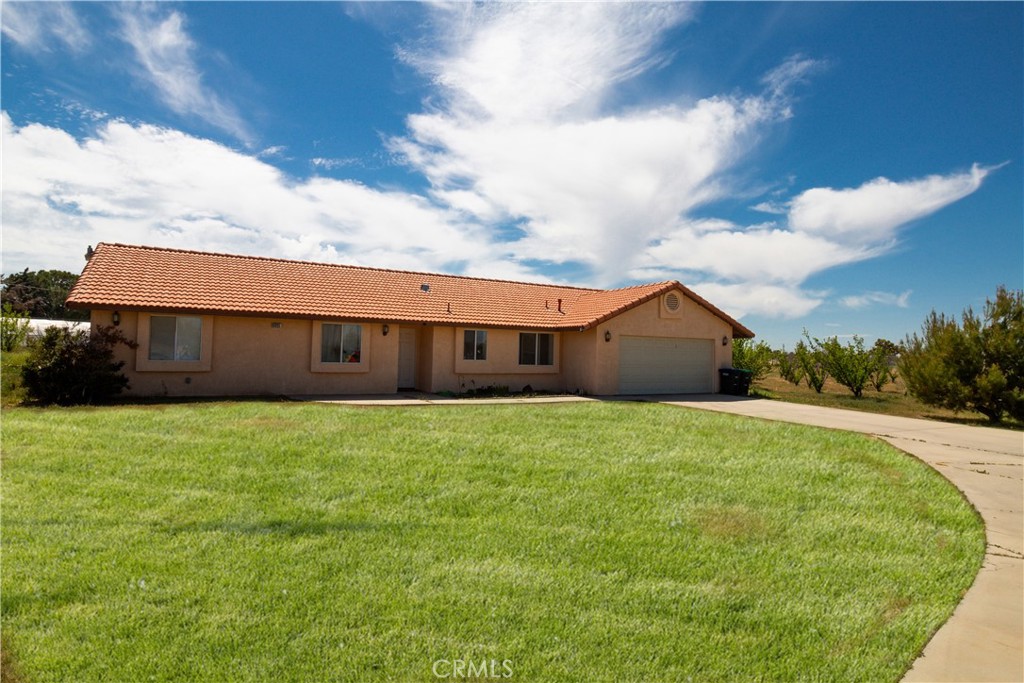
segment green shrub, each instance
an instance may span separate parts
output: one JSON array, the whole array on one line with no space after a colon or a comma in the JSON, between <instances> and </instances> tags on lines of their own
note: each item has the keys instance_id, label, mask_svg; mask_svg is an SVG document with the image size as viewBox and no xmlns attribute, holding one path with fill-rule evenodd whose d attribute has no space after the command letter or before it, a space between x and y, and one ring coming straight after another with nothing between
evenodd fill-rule
<instances>
[{"instance_id":1,"label":"green shrub","mask_svg":"<svg viewBox=\"0 0 1024 683\"><path fill-rule=\"evenodd\" d=\"M0 312L0 351L12 352L24 345L30 328L29 316L27 312L14 310L10 303L5 303Z\"/></svg>"},{"instance_id":2,"label":"green shrub","mask_svg":"<svg viewBox=\"0 0 1024 683\"><path fill-rule=\"evenodd\" d=\"M773 353L770 347L762 341L755 344L752 340L739 338L733 341L732 366L737 369L746 370L751 373L751 381L757 381L765 378L771 369L773 360Z\"/></svg>"},{"instance_id":3,"label":"green shrub","mask_svg":"<svg viewBox=\"0 0 1024 683\"><path fill-rule=\"evenodd\" d=\"M980 318L969 308L964 311L960 322L932 311L922 327L921 335L908 336L898 366L909 392L925 403L958 411L973 409L995 422L1001 421L1005 415L1024 420L1024 292L999 287L994 301L986 300L984 315Z\"/></svg>"},{"instance_id":4,"label":"green shrub","mask_svg":"<svg viewBox=\"0 0 1024 683\"><path fill-rule=\"evenodd\" d=\"M43 404L69 405L100 402L120 393L128 384L127 378L119 372L125 361L114 361L114 349L118 343L137 348L136 343L124 337L120 330L112 327L99 328L91 332L51 326L32 346L22 372L24 387L30 400Z\"/></svg>"}]
</instances>

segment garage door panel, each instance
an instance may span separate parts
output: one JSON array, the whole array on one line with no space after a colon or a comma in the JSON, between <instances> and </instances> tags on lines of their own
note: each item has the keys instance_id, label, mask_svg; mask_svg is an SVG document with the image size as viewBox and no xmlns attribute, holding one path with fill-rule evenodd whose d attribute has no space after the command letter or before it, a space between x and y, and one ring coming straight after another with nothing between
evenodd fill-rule
<instances>
[{"instance_id":1,"label":"garage door panel","mask_svg":"<svg viewBox=\"0 0 1024 683\"><path fill-rule=\"evenodd\" d=\"M714 350L713 340L623 336L620 342L619 377L619 394L629 394L710 393L712 389Z\"/></svg>"}]
</instances>

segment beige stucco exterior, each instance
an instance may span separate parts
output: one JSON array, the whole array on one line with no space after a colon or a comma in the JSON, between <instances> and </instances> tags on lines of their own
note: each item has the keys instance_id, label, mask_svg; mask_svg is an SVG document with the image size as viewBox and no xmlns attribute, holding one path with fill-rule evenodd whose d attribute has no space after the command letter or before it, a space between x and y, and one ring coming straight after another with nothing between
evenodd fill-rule
<instances>
[{"instance_id":1,"label":"beige stucco exterior","mask_svg":"<svg viewBox=\"0 0 1024 683\"><path fill-rule=\"evenodd\" d=\"M148 356L149 312L119 311L120 331L140 344L135 351L120 346L117 351L130 382L130 396L182 396L383 394L399 390L400 332L403 325L416 328L413 362L416 389L429 392L461 392L489 386L506 386L518 392L528 385L536 390L604 395L618 394L620 341L623 336L714 340L711 386L718 388L717 369L731 366L732 328L729 323L683 295L683 305L675 311L667 311L662 296L625 311L591 329L554 331L486 328L487 344L487 360L463 359L463 327L352 321L329 321L225 315L202 315L202 350L198 361L151 361ZM326 321L362 325L362 352L358 363L320 363L320 328ZM554 364L545 366L520 366L518 356L519 332L541 332L554 334ZM92 323L101 327L112 324L112 310L93 310Z\"/></svg>"}]
</instances>

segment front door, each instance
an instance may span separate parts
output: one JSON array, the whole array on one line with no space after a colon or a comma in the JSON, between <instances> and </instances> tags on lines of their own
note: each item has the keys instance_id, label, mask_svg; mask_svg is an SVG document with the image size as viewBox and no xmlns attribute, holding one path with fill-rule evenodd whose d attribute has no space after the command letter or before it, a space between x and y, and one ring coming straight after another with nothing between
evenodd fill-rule
<instances>
[{"instance_id":1,"label":"front door","mask_svg":"<svg viewBox=\"0 0 1024 683\"><path fill-rule=\"evenodd\" d=\"M400 328L398 367L398 389L415 389L416 381L417 329L404 326Z\"/></svg>"}]
</instances>

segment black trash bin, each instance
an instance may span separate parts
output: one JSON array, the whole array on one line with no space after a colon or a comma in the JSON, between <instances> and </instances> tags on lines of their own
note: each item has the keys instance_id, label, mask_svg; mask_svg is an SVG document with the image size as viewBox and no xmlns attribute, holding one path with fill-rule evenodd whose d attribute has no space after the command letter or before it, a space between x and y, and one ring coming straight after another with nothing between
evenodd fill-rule
<instances>
[{"instance_id":1,"label":"black trash bin","mask_svg":"<svg viewBox=\"0 0 1024 683\"><path fill-rule=\"evenodd\" d=\"M752 373L747 370L732 368L723 368L719 370L720 382L720 393L737 396L747 396L752 378Z\"/></svg>"}]
</instances>

